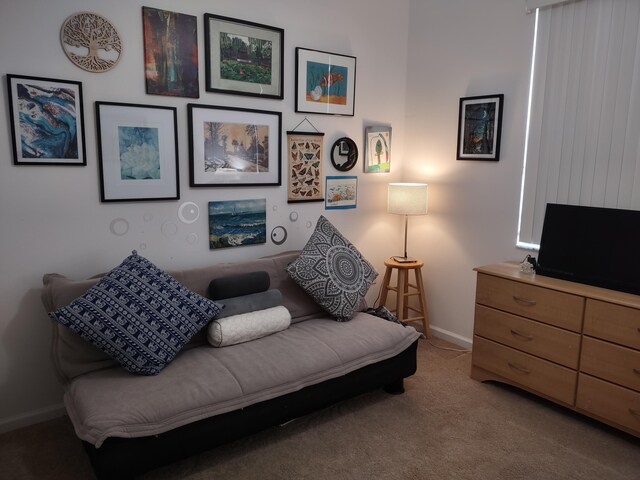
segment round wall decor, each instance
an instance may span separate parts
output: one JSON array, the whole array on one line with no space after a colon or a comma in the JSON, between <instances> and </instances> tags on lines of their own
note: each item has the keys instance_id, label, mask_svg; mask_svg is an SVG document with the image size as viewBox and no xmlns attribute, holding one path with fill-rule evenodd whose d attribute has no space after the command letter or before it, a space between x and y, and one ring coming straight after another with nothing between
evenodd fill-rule
<instances>
[{"instance_id":1,"label":"round wall decor","mask_svg":"<svg viewBox=\"0 0 640 480\"><path fill-rule=\"evenodd\" d=\"M178 217L180 221L186 224L191 224L195 222L199 217L199 207L193 202L185 202L181 204L178 210Z\"/></svg>"},{"instance_id":2,"label":"round wall decor","mask_svg":"<svg viewBox=\"0 0 640 480\"><path fill-rule=\"evenodd\" d=\"M335 142L331 150L331 162L336 169L340 171L348 171L354 167L358 158L358 150L354 141L347 137L342 137Z\"/></svg>"},{"instance_id":3,"label":"round wall decor","mask_svg":"<svg viewBox=\"0 0 640 480\"><path fill-rule=\"evenodd\" d=\"M282 245L286 241L288 234L287 235L287 230L282 226L278 226L274 227L271 233L271 239L274 244L278 245Z\"/></svg>"},{"instance_id":4,"label":"round wall decor","mask_svg":"<svg viewBox=\"0 0 640 480\"><path fill-rule=\"evenodd\" d=\"M62 26L60 36L62 47L69 59L77 66L87 71L94 72L105 72L114 67L119 60L122 50L121 38L114 26L105 17L89 12L80 12L67 18Z\"/></svg>"}]
</instances>

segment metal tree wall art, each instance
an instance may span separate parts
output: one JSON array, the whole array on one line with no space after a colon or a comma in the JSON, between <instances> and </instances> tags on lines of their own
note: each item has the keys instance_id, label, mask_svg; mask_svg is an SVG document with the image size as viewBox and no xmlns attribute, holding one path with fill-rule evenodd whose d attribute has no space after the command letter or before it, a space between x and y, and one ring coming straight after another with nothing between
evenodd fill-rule
<instances>
[{"instance_id":1,"label":"metal tree wall art","mask_svg":"<svg viewBox=\"0 0 640 480\"><path fill-rule=\"evenodd\" d=\"M61 31L61 40L62 46L67 56L74 64L83 69L92 72L105 72L114 67L118 61L122 51L121 39L117 31L107 19L94 13L82 12L71 16L63 24Z\"/></svg>"}]
</instances>

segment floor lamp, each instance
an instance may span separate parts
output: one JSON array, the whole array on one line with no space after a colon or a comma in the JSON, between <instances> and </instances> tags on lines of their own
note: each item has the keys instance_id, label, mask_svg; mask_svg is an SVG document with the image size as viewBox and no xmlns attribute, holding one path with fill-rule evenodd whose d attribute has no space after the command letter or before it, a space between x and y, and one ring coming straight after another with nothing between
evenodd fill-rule
<instances>
[{"instance_id":1,"label":"floor lamp","mask_svg":"<svg viewBox=\"0 0 640 480\"><path fill-rule=\"evenodd\" d=\"M421 183L392 183L388 185L388 203L387 212L394 214L405 215L404 256L394 256L391 258L400 263L407 263L416 262L416 259L407 256L407 241L408 219L408 215L423 215L427 214L428 200L428 185Z\"/></svg>"}]
</instances>

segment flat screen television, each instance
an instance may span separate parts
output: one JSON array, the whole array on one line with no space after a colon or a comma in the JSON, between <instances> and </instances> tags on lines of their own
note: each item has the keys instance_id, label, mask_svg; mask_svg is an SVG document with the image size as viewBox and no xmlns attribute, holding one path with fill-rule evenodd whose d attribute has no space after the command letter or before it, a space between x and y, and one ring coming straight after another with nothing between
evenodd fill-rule
<instances>
[{"instance_id":1,"label":"flat screen television","mask_svg":"<svg viewBox=\"0 0 640 480\"><path fill-rule=\"evenodd\" d=\"M608 208L565 205L548 203L546 209L536 270L538 274L616 290L640 295L640 211Z\"/></svg>"}]
</instances>

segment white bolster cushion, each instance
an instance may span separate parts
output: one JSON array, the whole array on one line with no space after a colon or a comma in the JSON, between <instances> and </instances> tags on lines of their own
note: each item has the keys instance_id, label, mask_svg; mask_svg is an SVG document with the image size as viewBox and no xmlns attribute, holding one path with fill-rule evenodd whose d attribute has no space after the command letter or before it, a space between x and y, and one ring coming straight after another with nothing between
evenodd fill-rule
<instances>
[{"instance_id":1,"label":"white bolster cushion","mask_svg":"<svg viewBox=\"0 0 640 480\"><path fill-rule=\"evenodd\" d=\"M271 308L234 315L212 321L209 325L207 331L208 342L215 347L222 347L250 341L287 329L290 325L291 321L291 315L287 308L283 306L277 306Z\"/></svg>"}]
</instances>

